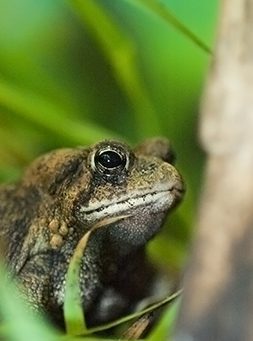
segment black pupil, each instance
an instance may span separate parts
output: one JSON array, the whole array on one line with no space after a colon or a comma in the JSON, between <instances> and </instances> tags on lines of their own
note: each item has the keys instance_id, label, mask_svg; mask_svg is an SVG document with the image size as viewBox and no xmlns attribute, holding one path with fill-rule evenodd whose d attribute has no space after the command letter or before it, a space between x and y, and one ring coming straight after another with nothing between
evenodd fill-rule
<instances>
[{"instance_id":1,"label":"black pupil","mask_svg":"<svg viewBox=\"0 0 253 341\"><path fill-rule=\"evenodd\" d=\"M119 166L122 165L123 161L121 157L117 152L113 151L105 151L98 155L96 159L101 165L107 168L114 168Z\"/></svg>"}]
</instances>

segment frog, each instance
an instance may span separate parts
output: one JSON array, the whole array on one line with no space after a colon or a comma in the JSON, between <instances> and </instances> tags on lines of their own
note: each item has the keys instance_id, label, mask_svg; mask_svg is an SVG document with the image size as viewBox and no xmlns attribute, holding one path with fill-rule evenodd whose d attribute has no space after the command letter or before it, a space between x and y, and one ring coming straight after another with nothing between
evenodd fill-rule
<instances>
[{"instance_id":1,"label":"frog","mask_svg":"<svg viewBox=\"0 0 253 341\"><path fill-rule=\"evenodd\" d=\"M98 223L108 220L104 227L97 229L91 234L81 261L79 279L80 295L83 309L88 326L92 326L110 321L133 310L139 302L149 296L157 277L156 271L146 255L147 244L161 229L168 214L182 199L185 189L183 178L174 165L174 153L167 138L148 138L134 148L119 140L103 140L88 147L62 148L51 151L37 158L28 166L20 180L13 184L3 184L0 188L0 240L3 247L1 253L7 266L8 273L20 283L21 291L25 297L27 304L32 310L44 314L56 325L64 328L63 308L65 295L67 270L72 256L81 238Z\"/></svg>"}]
</instances>

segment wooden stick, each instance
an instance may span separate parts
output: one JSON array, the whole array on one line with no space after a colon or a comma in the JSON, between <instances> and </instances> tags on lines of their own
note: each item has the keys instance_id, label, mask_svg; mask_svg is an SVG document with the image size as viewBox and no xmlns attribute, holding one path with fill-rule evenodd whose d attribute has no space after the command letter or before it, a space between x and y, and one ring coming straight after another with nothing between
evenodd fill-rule
<instances>
[{"instance_id":1,"label":"wooden stick","mask_svg":"<svg viewBox=\"0 0 253 341\"><path fill-rule=\"evenodd\" d=\"M191 257L184 281L185 290L174 339L182 341L191 340L253 340L253 0L222 0L221 7L219 29L216 49L209 76L202 106L201 125L201 138L202 144L207 153L207 162L205 180L198 217L196 236Z\"/></svg>"}]
</instances>

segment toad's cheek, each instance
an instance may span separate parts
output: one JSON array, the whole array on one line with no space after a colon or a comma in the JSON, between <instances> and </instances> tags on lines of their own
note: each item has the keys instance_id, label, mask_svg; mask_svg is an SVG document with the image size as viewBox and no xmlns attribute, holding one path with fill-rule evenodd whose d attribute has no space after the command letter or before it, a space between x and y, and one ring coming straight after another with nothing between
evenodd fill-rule
<instances>
[{"instance_id":1,"label":"toad's cheek","mask_svg":"<svg viewBox=\"0 0 253 341\"><path fill-rule=\"evenodd\" d=\"M164 188L158 191L156 190L151 191L149 190L140 192L132 193L131 196L123 196L117 200L113 201L105 200L106 201L94 202L95 203L90 202L88 206L80 206L78 209L78 215L82 222L89 225L97 222L106 218L111 217L122 215L126 215L137 216L141 219L143 215L148 215L166 211L175 206L180 199L182 195L181 188L172 187L170 188Z\"/></svg>"}]
</instances>

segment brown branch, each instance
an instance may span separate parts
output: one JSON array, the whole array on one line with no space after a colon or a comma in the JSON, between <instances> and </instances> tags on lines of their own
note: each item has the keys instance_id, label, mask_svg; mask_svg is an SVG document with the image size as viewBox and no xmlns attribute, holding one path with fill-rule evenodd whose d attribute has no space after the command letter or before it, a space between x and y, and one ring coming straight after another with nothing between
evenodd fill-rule
<instances>
[{"instance_id":1,"label":"brown branch","mask_svg":"<svg viewBox=\"0 0 253 341\"><path fill-rule=\"evenodd\" d=\"M221 5L221 12L218 39L213 64L211 68L202 107L201 128L201 141L208 155L206 171L206 178L199 213L196 239L194 243L192 255L189 266L186 272L184 283L185 290L174 340L253 340L253 156L253 0L222 0Z\"/></svg>"}]
</instances>

